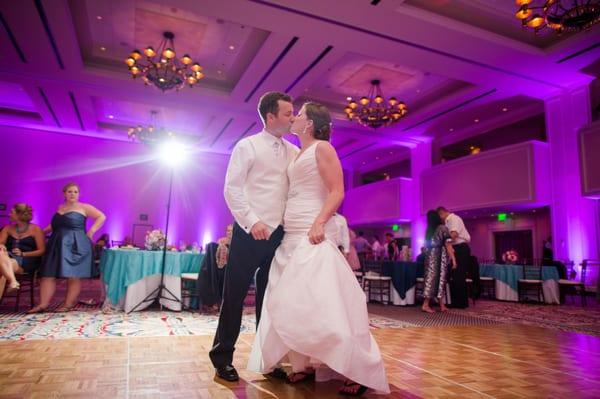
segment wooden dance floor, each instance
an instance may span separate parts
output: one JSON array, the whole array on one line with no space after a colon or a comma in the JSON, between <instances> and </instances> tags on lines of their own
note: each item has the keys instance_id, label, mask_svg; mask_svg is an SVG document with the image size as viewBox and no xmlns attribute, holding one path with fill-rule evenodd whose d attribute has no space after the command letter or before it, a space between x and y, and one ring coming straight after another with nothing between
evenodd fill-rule
<instances>
[{"instance_id":1,"label":"wooden dance floor","mask_svg":"<svg viewBox=\"0 0 600 399\"><path fill-rule=\"evenodd\" d=\"M141 338L108 338L44 341L40 340L4 342L0 344L0 398L57 398L61 397L104 398L330 398L337 397L338 382L289 384L244 371L253 336L246 334L241 336L234 362L241 375L240 383L225 383L215 379L207 354L212 339L208 336L185 336ZM393 398L536 398L549 397L570 399L600 397L600 338L521 325L494 325L487 326L381 329L373 331L383 353ZM370 393L367 397L381 397Z\"/></svg>"}]
</instances>

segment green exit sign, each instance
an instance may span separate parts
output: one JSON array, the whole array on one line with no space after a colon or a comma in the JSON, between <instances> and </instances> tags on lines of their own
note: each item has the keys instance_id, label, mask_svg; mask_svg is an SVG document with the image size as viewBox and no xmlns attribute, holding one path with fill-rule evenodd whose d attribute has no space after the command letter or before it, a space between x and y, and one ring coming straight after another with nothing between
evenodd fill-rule
<instances>
[{"instance_id":1,"label":"green exit sign","mask_svg":"<svg viewBox=\"0 0 600 399\"><path fill-rule=\"evenodd\" d=\"M498 213L497 216L497 220L500 221L506 221L507 217L507 214L505 213Z\"/></svg>"},{"instance_id":2,"label":"green exit sign","mask_svg":"<svg viewBox=\"0 0 600 399\"><path fill-rule=\"evenodd\" d=\"M398 231L399 230L399 226L398 224L394 224L392 227L393 232L394 231Z\"/></svg>"}]
</instances>

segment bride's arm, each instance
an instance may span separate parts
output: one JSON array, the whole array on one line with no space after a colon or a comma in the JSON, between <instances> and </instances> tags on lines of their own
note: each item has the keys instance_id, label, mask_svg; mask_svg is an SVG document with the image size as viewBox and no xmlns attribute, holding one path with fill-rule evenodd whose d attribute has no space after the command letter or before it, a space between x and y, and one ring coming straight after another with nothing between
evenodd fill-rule
<instances>
[{"instance_id":1,"label":"bride's arm","mask_svg":"<svg viewBox=\"0 0 600 399\"><path fill-rule=\"evenodd\" d=\"M323 141L317 144L316 153L316 159L319 173L328 191L328 194L324 205L314 222L308 234L310 242L314 244L318 244L324 240L324 225L330 219L340 206L344 197L344 191L343 174L341 164L334 147L328 142Z\"/></svg>"}]
</instances>

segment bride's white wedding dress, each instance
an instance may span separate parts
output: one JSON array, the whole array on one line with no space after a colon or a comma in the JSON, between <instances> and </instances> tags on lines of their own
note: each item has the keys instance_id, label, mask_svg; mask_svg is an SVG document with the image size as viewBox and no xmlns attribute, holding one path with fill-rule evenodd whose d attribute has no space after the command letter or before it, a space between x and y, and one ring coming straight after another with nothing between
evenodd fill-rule
<instances>
[{"instance_id":1,"label":"bride's white wedding dress","mask_svg":"<svg viewBox=\"0 0 600 399\"><path fill-rule=\"evenodd\" d=\"M260 321L248 365L250 370L262 373L268 373L282 361L291 362L294 373L313 366L317 372L317 382L341 376L383 393L389 393L389 388L379 348L370 333L365 296L346 260L334 243L337 229L333 220L329 220L325 227L326 240L315 246L309 242L307 233L323 206L328 192L319 173L315 156L318 141L305 150L288 168L290 184L284 220L285 237L277 250L272 263Z\"/></svg>"}]
</instances>

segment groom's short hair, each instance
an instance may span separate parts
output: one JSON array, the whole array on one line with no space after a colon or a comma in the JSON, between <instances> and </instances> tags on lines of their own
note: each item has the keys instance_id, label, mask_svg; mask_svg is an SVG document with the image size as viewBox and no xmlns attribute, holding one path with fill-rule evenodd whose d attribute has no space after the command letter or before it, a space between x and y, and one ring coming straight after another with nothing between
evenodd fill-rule
<instances>
[{"instance_id":1,"label":"groom's short hair","mask_svg":"<svg viewBox=\"0 0 600 399\"><path fill-rule=\"evenodd\" d=\"M263 123L266 123L266 118L268 113L272 113L273 115L277 115L279 110L279 106L278 101L280 100L292 103L292 98L288 95L284 93L278 92L267 92L261 96L259 101L258 110Z\"/></svg>"}]
</instances>

